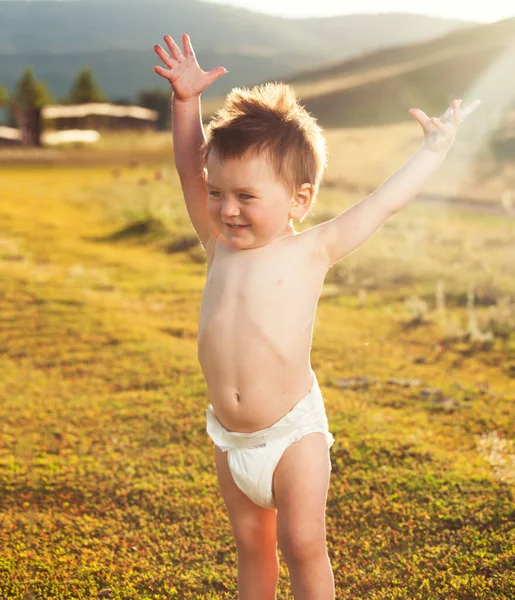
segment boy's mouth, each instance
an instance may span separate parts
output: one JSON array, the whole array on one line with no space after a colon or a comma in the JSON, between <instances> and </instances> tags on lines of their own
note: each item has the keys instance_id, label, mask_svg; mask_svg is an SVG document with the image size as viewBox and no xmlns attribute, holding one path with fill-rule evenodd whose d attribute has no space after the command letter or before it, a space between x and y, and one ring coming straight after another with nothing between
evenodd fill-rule
<instances>
[{"instance_id":1,"label":"boy's mouth","mask_svg":"<svg viewBox=\"0 0 515 600\"><path fill-rule=\"evenodd\" d=\"M251 224L243 225L235 225L227 223L226 224L231 228L236 229L240 229L251 226L249 225Z\"/></svg>"}]
</instances>

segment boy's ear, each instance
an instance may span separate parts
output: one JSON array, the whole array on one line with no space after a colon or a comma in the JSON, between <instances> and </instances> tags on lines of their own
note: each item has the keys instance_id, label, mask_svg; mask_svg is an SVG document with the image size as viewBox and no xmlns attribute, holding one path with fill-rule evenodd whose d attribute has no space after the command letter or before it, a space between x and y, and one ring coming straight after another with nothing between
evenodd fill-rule
<instances>
[{"instance_id":1,"label":"boy's ear","mask_svg":"<svg viewBox=\"0 0 515 600\"><path fill-rule=\"evenodd\" d=\"M315 190L313 185L309 183L303 183L298 189L296 194L293 199L290 213L291 217L295 219L300 218L309 211L315 194Z\"/></svg>"}]
</instances>

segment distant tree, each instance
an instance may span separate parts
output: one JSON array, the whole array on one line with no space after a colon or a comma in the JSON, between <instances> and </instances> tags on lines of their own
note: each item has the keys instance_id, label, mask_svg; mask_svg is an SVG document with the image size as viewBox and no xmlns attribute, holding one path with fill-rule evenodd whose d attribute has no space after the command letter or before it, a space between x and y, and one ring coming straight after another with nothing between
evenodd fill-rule
<instances>
[{"instance_id":1,"label":"distant tree","mask_svg":"<svg viewBox=\"0 0 515 600\"><path fill-rule=\"evenodd\" d=\"M143 90L138 93L136 103L140 106L158 111L158 119L156 123L157 130L165 130L169 125L171 118L171 99L170 92L159 89L152 89L150 90Z\"/></svg>"},{"instance_id":2,"label":"distant tree","mask_svg":"<svg viewBox=\"0 0 515 600\"><path fill-rule=\"evenodd\" d=\"M40 109L47 104L55 103L55 98L44 82L36 81L34 77L33 69L30 65L25 70L20 78L16 83L14 92L11 98L11 103L15 103L23 110Z\"/></svg>"},{"instance_id":3,"label":"distant tree","mask_svg":"<svg viewBox=\"0 0 515 600\"><path fill-rule=\"evenodd\" d=\"M91 67L83 67L74 81L67 99L72 104L78 104L98 102L106 102L107 98L101 90L95 80Z\"/></svg>"},{"instance_id":4,"label":"distant tree","mask_svg":"<svg viewBox=\"0 0 515 600\"><path fill-rule=\"evenodd\" d=\"M9 99L8 104L9 111L14 115L21 131L23 145L41 145L40 139L41 135L41 108L56 101L44 82L36 81L33 72L33 68L29 66L25 70L15 86L15 91Z\"/></svg>"},{"instance_id":5,"label":"distant tree","mask_svg":"<svg viewBox=\"0 0 515 600\"><path fill-rule=\"evenodd\" d=\"M133 102L129 99L124 97L120 97L112 100L112 104L122 106L129 106L133 104Z\"/></svg>"},{"instance_id":6,"label":"distant tree","mask_svg":"<svg viewBox=\"0 0 515 600\"><path fill-rule=\"evenodd\" d=\"M4 87L0 86L0 107L2 107L6 104L8 97L8 90Z\"/></svg>"},{"instance_id":7,"label":"distant tree","mask_svg":"<svg viewBox=\"0 0 515 600\"><path fill-rule=\"evenodd\" d=\"M1 109L6 105L8 97L8 90L4 87L0 86L0 109Z\"/></svg>"}]
</instances>

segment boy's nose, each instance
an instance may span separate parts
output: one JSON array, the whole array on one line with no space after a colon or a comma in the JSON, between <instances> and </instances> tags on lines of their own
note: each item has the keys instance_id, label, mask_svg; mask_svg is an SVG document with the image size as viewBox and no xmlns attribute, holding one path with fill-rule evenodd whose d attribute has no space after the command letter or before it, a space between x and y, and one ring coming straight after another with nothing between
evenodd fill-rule
<instances>
[{"instance_id":1,"label":"boy's nose","mask_svg":"<svg viewBox=\"0 0 515 600\"><path fill-rule=\"evenodd\" d=\"M223 205L222 210L222 216L226 216L225 217L238 215L240 211L236 203L227 203Z\"/></svg>"}]
</instances>

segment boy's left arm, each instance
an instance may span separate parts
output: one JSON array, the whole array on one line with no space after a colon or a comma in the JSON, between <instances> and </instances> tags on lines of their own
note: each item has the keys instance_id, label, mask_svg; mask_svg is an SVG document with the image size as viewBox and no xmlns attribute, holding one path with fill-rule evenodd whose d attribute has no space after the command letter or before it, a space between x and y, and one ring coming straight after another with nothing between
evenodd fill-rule
<instances>
[{"instance_id":1,"label":"boy's left arm","mask_svg":"<svg viewBox=\"0 0 515 600\"><path fill-rule=\"evenodd\" d=\"M423 146L410 158L408 162L371 194L336 217L317 226L318 234L318 245L323 248L331 265L349 254L371 237L384 223L388 218L406 205L423 187L442 163L454 139L460 123L481 103L478 99L461 111L461 100L454 100L451 105L440 118L430 118L420 109L410 109L410 113L422 126L425 137Z\"/></svg>"}]
</instances>

